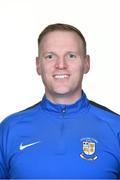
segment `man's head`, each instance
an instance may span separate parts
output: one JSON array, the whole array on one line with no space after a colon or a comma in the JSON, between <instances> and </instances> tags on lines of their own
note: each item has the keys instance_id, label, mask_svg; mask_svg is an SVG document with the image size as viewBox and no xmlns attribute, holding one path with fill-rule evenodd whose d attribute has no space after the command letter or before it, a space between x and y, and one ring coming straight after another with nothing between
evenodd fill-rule
<instances>
[{"instance_id":1,"label":"man's head","mask_svg":"<svg viewBox=\"0 0 120 180\"><path fill-rule=\"evenodd\" d=\"M76 28L70 25L64 24L53 24L48 26L43 30L39 36L38 40L38 44L39 52L38 56L36 59L37 71L42 77L43 82L45 86L45 91L46 95L50 100L54 102L58 102L71 103L75 101L81 96L81 92L83 75L89 71L89 57L86 53L86 42L84 37L80 31Z\"/></svg>"},{"instance_id":2,"label":"man's head","mask_svg":"<svg viewBox=\"0 0 120 180\"><path fill-rule=\"evenodd\" d=\"M80 31L78 31L80 30L75 27L71 25L67 24L64 24L58 23L56 24L52 24L47 26L40 34L38 38L38 53L40 56L40 48L41 42L44 36L50 32L59 31L65 31L72 32L76 32L82 41L81 43L83 50L84 55L86 55L86 41L83 35Z\"/></svg>"}]
</instances>

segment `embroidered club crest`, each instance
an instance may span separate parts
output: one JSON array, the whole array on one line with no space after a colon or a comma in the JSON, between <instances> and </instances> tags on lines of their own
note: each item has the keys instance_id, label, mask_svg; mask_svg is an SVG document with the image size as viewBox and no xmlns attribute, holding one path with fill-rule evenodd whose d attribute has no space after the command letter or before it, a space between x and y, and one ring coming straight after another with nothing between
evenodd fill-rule
<instances>
[{"instance_id":1,"label":"embroidered club crest","mask_svg":"<svg viewBox=\"0 0 120 180\"><path fill-rule=\"evenodd\" d=\"M82 142L82 151L83 151L80 155L80 157L86 160L96 160L97 158L96 154L95 156L96 147L96 143L93 139L87 138L88 139L83 139Z\"/></svg>"}]
</instances>

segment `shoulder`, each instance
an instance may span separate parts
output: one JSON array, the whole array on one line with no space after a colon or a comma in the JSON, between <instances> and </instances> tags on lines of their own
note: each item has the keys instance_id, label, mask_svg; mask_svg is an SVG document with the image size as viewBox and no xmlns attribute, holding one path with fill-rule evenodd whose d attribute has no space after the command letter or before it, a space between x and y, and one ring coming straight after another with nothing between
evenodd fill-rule
<instances>
[{"instance_id":1,"label":"shoulder","mask_svg":"<svg viewBox=\"0 0 120 180\"><path fill-rule=\"evenodd\" d=\"M6 126L13 125L17 123L22 123L24 121L28 121L36 115L37 115L38 111L39 113L40 106L40 102L23 110L10 115L4 119L1 123L1 126Z\"/></svg>"},{"instance_id":2,"label":"shoulder","mask_svg":"<svg viewBox=\"0 0 120 180\"><path fill-rule=\"evenodd\" d=\"M89 101L90 105L90 110L89 108L90 113L97 117L97 118L103 122L107 123L107 124L113 128L118 129L120 129L120 115L106 107L97 103L93 101Z\"/></svg>"},{"instance_id":3,"label":"shoulder","mask_svg":"<svg viewBox=\"0 0 120 180\"><path fill-rule=\"evenodd\" d=\"M93 112L98 114L98 116L100 112L100 116L102 114L103 115L112 117L116 118L120 118L120 115L108 108L104 106L93 101L89 101L91 108L91 109Z\"/></svg>"}]
</instances>

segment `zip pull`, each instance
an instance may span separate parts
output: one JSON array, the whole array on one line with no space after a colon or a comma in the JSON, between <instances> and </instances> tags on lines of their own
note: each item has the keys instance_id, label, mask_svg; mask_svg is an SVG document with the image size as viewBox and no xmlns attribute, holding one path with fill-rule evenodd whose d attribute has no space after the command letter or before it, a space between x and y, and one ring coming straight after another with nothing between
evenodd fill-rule
<instances>
[{"instance_id":1,"label":"zip pull","mask_svg":"<svg viewBox=\"0 0 120 180\"><path fill-rule=\"evenodd\" d=\"M66 112L66 106L64 106L61 110L61 112L63 116L63 118Z\"/></svg>"},{"instance_id":2,"label":"zip pull","mask_svg":"<svg viewBox=\"0 0 120 180\"><path fill-rule=\"evenodd\" d=\"M63 113L65 113L66 112L66 108L65 108L60 111Z\"/></svg>"}]
</instances>

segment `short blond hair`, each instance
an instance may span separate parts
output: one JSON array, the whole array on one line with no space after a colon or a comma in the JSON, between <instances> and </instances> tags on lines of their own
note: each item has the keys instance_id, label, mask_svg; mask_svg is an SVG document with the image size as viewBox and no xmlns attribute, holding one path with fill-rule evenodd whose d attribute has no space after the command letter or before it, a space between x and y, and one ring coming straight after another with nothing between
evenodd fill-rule
<instances>
[{"instance_id":1,"label":"short blond hair","mask_svg":"<svg viewBox=\"0 0 120 180\"><path fill-rule=\"evenodd\" d=\"M67 24L58 23L54 24L51 24L46 27L40 34L38 38L38 49L43 38L47 33L59 30L62 31L72 31L77 33L82 41L83 47L83 52L85 56L86 54L86 41L83 35L80 31L81 30L79 30L75 27L71 25Z\"/></svg>"}]
</instances>

